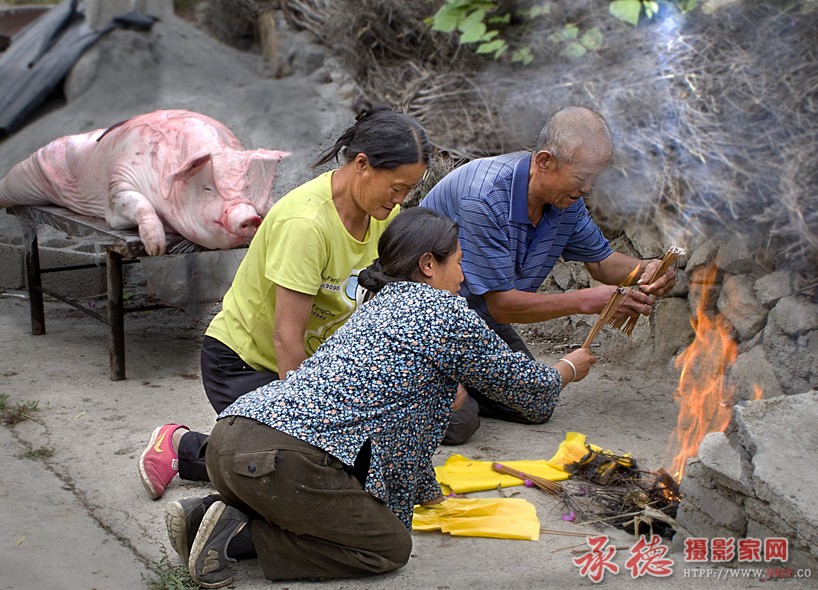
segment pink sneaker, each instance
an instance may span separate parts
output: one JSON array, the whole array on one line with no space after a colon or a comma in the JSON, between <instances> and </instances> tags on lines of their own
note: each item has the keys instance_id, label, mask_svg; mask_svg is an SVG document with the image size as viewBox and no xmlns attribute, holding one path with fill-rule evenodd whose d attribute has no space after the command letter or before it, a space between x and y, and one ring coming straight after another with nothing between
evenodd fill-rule
<instances>
[{"instance_id":1,"label":"pink sneaker","mask_svg":"<svg viewBox=\"0 0 818 590\"><path fill-rule=\"evenodd\" d=\"M172 445L172 435L178 429L188 427L177 424L167 424L157 428L153 431L149 442L139 459L139 470L142 483L152 499L156 500L162 496L166 487L178 471L178 456Z\"/></svg>"}]
</instances>

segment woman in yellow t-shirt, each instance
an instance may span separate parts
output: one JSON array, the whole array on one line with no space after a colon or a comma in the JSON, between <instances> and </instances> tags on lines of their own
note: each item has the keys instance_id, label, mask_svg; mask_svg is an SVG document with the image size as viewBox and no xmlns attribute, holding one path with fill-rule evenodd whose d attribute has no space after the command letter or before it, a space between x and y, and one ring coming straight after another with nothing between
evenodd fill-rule
<instances>
[{"instance_id":1,"label":"woman in yellow t-shirt","mask_svg":"<svg viewBox=\"0 0 818 590\"><path fill-rule=\"evenodd\" d=\"M243 394L286 376L315 351L318 346L349 318L357 304L357 274L377 257L378 239L412 188L421 180L428 166L431 148L425 131L416 119L381 105L361 104L354 124L345 131L331 148L321 154L315 167L342 158L344 164L292 190L272 207L251 243L223 303L223 308L207 328L201 355L202 380L208 399L218 414ZM158 499L178 471L182 479L209 480L200 450L207 436L176 423L157 426L139 460L139 473L144 486L153 499Z\"/></svg>"}]
</instances>

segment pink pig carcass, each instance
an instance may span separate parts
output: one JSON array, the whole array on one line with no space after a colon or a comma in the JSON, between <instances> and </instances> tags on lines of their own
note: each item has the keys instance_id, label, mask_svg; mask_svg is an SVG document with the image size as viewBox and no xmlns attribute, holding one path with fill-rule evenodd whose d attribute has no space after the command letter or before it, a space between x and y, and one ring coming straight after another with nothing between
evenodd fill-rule
<instances>
[{"instance_id":1,"label":"pink pig carcass","mask_svg":"<svg viewBox=\"0 0 818 590\"><path fill-rule=\"evenodd\" d=\"M137 116L109 128L57 139L14 166L0 182L0 206L57 204L81 214L104 218L113 229L137 228L148 255L164 254L166 227L207 248L228 249L247 243L254 235L263 217L272 205L272 188L277 164L290 153L270 150L245 150L231 131L218 121L197 113L180 110L166 110Z\"/></svg>"}]
</instances>

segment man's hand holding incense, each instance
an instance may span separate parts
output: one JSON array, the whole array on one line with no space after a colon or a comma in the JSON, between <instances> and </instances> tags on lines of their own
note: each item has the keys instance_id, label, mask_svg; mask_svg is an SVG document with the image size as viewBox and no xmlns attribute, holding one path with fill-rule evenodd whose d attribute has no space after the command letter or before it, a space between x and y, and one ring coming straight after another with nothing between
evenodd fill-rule
<instances>
[{"instance_id":1,"label":"man's hand holding incense","mask_svg":"<svg viewBox=\"0 0 818 590\"><path fill-rule=\"evenodd\" d=\"M611 317L616 318L637 317L641 315L647 316L651 313L655 299L652 295L647 294L632 288ZM617 288L613 285L601 285L577 291L587 298L588 307L584 313L593 314L601 313L610 300Z\"/></svg>"},{"instance_id":2,"label":"man's hand holding incense","mask_svg":"<svg viewBox=\"0 0 818 590\"><path fill-rule=\"evenodd\" d=\"M653 276L660 267L662 260L654 259L649 261L637 283L641 292L656 297L661 297L667 294L673 287L676 283L676 271L673 269L668 269L655 280L652 283L646 284Z\"/></svg>"}]
</instances>

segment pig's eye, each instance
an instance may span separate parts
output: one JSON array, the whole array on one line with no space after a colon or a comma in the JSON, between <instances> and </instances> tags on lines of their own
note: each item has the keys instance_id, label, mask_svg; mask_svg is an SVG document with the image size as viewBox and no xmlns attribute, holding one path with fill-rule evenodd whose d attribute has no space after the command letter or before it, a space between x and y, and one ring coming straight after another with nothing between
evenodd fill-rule
<instances>
[{"instance_id":1,"label":"pig's eye","mask_svg":"<svg viewBox=\"0 0 818 590\"><path fill-rule=\"evenodd\" d=\"M204 186L203 189L205 192L212 193L214 192L214 189L212 187L208 186Z\"/></svg>"}]
</instances>

